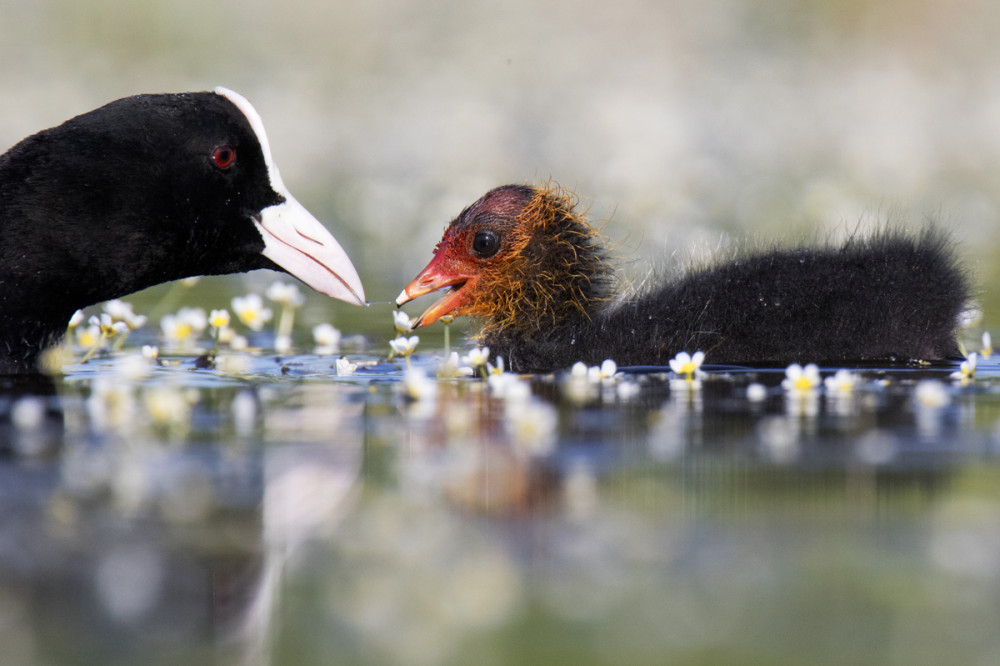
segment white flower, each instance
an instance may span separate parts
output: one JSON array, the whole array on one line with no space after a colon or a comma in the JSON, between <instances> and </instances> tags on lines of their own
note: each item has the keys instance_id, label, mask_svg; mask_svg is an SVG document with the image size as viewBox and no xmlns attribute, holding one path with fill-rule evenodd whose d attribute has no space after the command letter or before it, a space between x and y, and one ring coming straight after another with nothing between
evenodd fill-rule
<instances>
[{"instance_id":1,"label":"white flower","mask_svg":"<svg viewBox=\"0 0 1000 666\"><path fill-rule=\"evenodd\" d=\"M265 293L268 298L277 303L293 308L301 306L305 300L297 285L293 284L276 281L269 286Z\"/></svg>"},{"instance_id":2,"label":"white flower","mask_svg":"<svg viewBox=\"0 0 1000 666\"><path fill-rule=\"evenodd\" d=\"M492 394L496 397L504 399L508 405L516 404L520 404L529 400L531 396L531 391L530 386L527 381L522 381L518 376L511 373L505 373L501 374L488 374L487 379L488 385Z\"/></svg>"},{"instance_id":3,"label":"white flower","mask_svg":"<svg viewBox=\"0 0 1000 666\"><path fill-rule=\"evenodd\" d=\"M574 363L570 370L570 377L587 377L589 373L589 369L585 363L579 361Z\"/></svg>"},{"instance_id":4,"label":"white flower","mask_svg":"<svg viewBox=\"0 0 1000 666\"><path fill-rule=\"evenodd\" d=\"M489 347L476 347L469 351L469 353L462 359L464 363L474 368L482 367L487 365L489 358Z\"/></svg>"},{"instance_id":5,"label":"white flower","mask_svg":"<svg viewBox=\"0 0 1000 666\"><path fill-rule=\"evenodd\" d=\"M682 351L669 361L669 365L672 371L677 375L689 381L693 381L699 378L704 374L700 369L705 357L704 351L697 351L692 355L687 352Z\"/></svg>"},{"instance_id":6,"label":"white flower","mask_svg":"<svg viewBox=\"0 0 1000 666\"><path fill-rule=\"evenodd\" d=\"M400 336L390 341L390 346L395 354L406 357L413 353L419 342L419 336L413 336L407 337L405 336Z\"/></svg>"},{"instance_id":7,"label":"white flower","mask_svg":"<svg viewBox=\"0 0 1000 666\"><path fill-rule=\"evenodd\" d=\"M474 370L468 366L464 366L460 364L458 352L452 351L447 358L438 368L436 373L438 378L454 378L464 376L470 376L474 375Z\"/></svg>"},{"instance_id":8,"label":"white flower","mask_svg":"<svg viewBox=\"0 0 1000 666\"><path fill-rule=\"evenodd\" d=\"M84 322L85 316L83 310L76 310L68 322L68 328L74 328L80 324Z\"/></svg>"},{"instance_id":9,"label":"white flower","mask_svg":"<svg viewBox=\"0 0 1000 666\"><path fill-rule=\"evenodd\" d=\"M834 392L846 394L852 392L859 381L859 375L846 369L840 369L832 376L828 377L824 380L824 384L828 392Z\"/></svg>"},{"instance_id":10,"label":"white flower","mask_svg":"<svg viewBox=\"0 0 1000 666\"><path fill-rule=\"evenodd\" d=\"M967 357L960 365L960 370L951 374L950 377L955 380L963 386L965 386L975 377L978 354L975 352L971 352Z\"/></svg>"},{"instance_id":11,"label":"white flower","mask_svg":"<svg viewBox=\"0 0 1000 666\"><path fill-rule=\"evenodd\" d=\"M505 369L505 365L504 360L502 356L496 356L496 365L491 364L487 362L487 371L489 375L500 375L504 374Z\"/></svg>"},{"instance_id":12,"label":"white flower","mask_svg":"<svg viewBox=\"0 0 1000 666\"><path fill-rule=\"evenodd\" d=\"M618 370L616 364L612 359L607 359L599 366L589 367L587 373L588 379L592 382L596 383L602 380L612 378Z\"/></svg>"},{"instance_id":13,"label":"white flower","mask_svg":"<svg viewBox=\"0 0 1000 666\"><path fill-rule=\"evenodd\" d=\"M186 348L192 347L200 334L206 328L208 321L204 310L200 308L185 308L180 309L177 314L164 316L161 320L161 329L167 342L177 347Z\"/></svg>"},{"instance_id":14,"label":"white flower","mask_svg":"<svg viewBox=\"0 0 1000 666\"><path fill-rule=\"evenodd\" d=\"M817 364L809 364L804 367L797 363L793 363L786 368L786 377L782 382L782 386L786 391L793 392L807 392L811 391L819 386L821 381Z\"/></svg>"},{"instance_id":15,"label":"white flower","mask_svg":"<svg viewBox=\"0 0 1000 666\"><path fill-rule=\"evenodd\" d=\"M232 307L233 311L242 323L254 331L260 331L266 323L272 319L273 313L270 309L264 307L262 298L258 294L252 293L242 297L234 297L232 300Z\"/></svg>"},{"instance_id":16,"label":"white flower","mask_svg":"<svg viewBox=\"0 0 1000 666\"><path fill-rule=\"evenodd\" d=\"M220 373L226 375L240 375L248 373L251 368L251 358L248 354L234 353L219 353L215 359L215 369Z\"/></svg>"},{"instance_id":17,"label":"white flower","mask_svg":"<svg viewBox=\"0 0 1000 666\"><path fill-rule=\"evenodd\" d=\"M349 376L354 374L358 366L350 361L345 357L341 357L336 360L336 372L337 376Z\"/></svg>"},{"instance_id":18,"label":"white flower","mask_svg":"<svg viewBox=\"0 0 1000 666\"><path fill-rule=\"evenodd\" d=\"M326 354L333 354L339 351L340 343L342 336L341 331L328 323L322 323L317 325L313 329L313 336L316 347L316 353L321 355Z\"/></svg>"},{"instance_id":19,"label":"white flower","mask_svg":"<svg viewBox=\"0 0 1000 666\"><path fill-rule=\"evenodd\" d=\"M993 352L992 344L991 335L988 331L984 331L982 335L982 348L981 352L983 356L987 358L991 356Z\"/></svg>"},{"instance_id":20,"label":"white flower","mask_svg":"<svg viewBox=\"0 0 1000 666\"><path fill-rule=\"evenodd\" d=\"M401 310L397 310L392 312L395 330L401 333L410 332L413 328L413 322L407 313Z\"/></svg>"},{"instance_id":21,"label":"white flower","mask_svg":"<svg viewBox=\"0 0 1000 666\"><path fill-rule=\"evenodd\" d=\"M225 328L225 327L229 326L231 320L229 311L225 309L213 309L210 314L208 321L211 327L216 330Z\"/></svg>"},{"instance_id":22,"label":"white flower","mask_svg":"<svg viewBox=\"0 0 1000 666\"><path fill-rule=\"evenodd\" d=\"M142 356L148 360L154 360L158 358L159 350L157 346L148 345L144 345L141 350Z\"/></svg>"},{"instance_id":23,"label":"white flower","mask_svg":"<svg viewBox=\"0 0 1000 666\"><path fill-rule=\"evenodd\" d=\"M87 348L94 346L100 338L101 334L101 330L99 325L90 325L85 327L76 327L76 333L77 343L81 346Z\"/></svg>"},{"instance_id":24,"label":"white flower","mask_svg":"<svg viewBox=\"0 0 1000 666\"><path fill-rule=\"evenodd\" d=\"M117 299L104 303L103 309L106 314L110 315L113 321L118 322L123 322L127 326L129 330L135 330L142 327L147 322L147 317L140 315L135 315L132 304Z\"/></svg>"}]
</instances>

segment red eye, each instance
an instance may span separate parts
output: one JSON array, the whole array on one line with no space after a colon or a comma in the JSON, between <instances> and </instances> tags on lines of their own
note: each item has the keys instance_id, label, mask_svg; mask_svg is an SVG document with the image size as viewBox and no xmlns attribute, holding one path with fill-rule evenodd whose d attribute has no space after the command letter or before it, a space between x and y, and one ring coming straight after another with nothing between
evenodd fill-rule
<instances>
[{"instance_id":1,"label":"red eye","mask_svg":"<svg viewBox=\"0 0 1000 666\"><path fill-rule=\"evenodd\" d=\"M234 163L236 156L236 151L231 145L221 145L214 150L211 157L213 165L220 169L227 169Z\"/></svg>"}]
</instances>

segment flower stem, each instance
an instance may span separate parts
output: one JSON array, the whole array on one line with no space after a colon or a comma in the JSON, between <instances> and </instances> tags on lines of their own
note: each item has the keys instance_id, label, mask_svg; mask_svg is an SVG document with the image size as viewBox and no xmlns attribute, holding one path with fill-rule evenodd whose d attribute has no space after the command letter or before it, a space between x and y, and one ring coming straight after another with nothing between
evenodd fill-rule
<instances>
[{"instance_id":1,"label":"flower stem","mask_svg":"<svg viewBox=\"0 0 1000 666\"><path fill-rule=\"evenodd\" d=\"M107 339L107 335L102 332L99 338L93 345L86 353L81 360L80 363L85 363L89 361L94 355L103 342Z\"/></svg>"}]
</instances>

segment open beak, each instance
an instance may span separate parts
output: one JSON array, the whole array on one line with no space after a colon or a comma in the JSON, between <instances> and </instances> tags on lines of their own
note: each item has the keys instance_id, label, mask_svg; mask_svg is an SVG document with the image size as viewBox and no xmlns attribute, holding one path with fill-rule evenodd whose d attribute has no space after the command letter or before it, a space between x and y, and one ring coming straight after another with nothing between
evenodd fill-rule
<instances>
[{"instance_id":1,"label":"open beak","mask_svg":"<svg viewBox=\"0 0 1000 666\"><path fill-rule=\"evenodd\" d=\"M364 290L357 272L344 250L327 229L292 196L286 193L284 203L265 208L253 219L265 243L263 255L315 290L348 303L359 305L365 305Z\"/></svg>"},{"instance_id":2,"label":"open beak","mask_svg":"<svg viewBox=\"0 0 1000 666\"><path fill-rule=\"evenodd\" d=\"M415 328L433 323L443 316L454 313L468 302L469 288L476 282L477 276L447 269L446 252L439 251L424 270L406 286L396 299L396 305L400 306L418 297L441 289L450 288L449 292L436 302L414 321L413 326Z\"/></svg>"}]
</instances>

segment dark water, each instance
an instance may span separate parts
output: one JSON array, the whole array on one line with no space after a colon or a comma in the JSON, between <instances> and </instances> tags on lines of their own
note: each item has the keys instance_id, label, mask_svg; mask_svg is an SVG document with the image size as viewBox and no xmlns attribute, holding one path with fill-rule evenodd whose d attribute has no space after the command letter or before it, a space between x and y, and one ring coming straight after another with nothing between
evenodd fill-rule
<instances>
[{"instance_id":1,"label":"dark water","mask_svg":"<svg viewBox=\"0 0 1000 666\"><path fill-rule=\"evenodd\" d=\"M975 378L962 387L949 377L958 365L861 370L851 391L782 389L783 369L710 368L696 391L664 372L621 373L603 379L561 374L486 382L475 377L406 382L403 370L373 354L347 354L359 367L352 376L337 377L332 356L244 354L225 371L197 368L192 357L162 357L170 366L149 366L127 351L73 366L49 385L7 388L0 469L0 638L7 663L440 664L579 663L992 663L1000 654L1000 447L1000 363L981 357ZM441 358L432 350L414 355L413 365L433 374Z\"/></svg>"}]
</instances>

